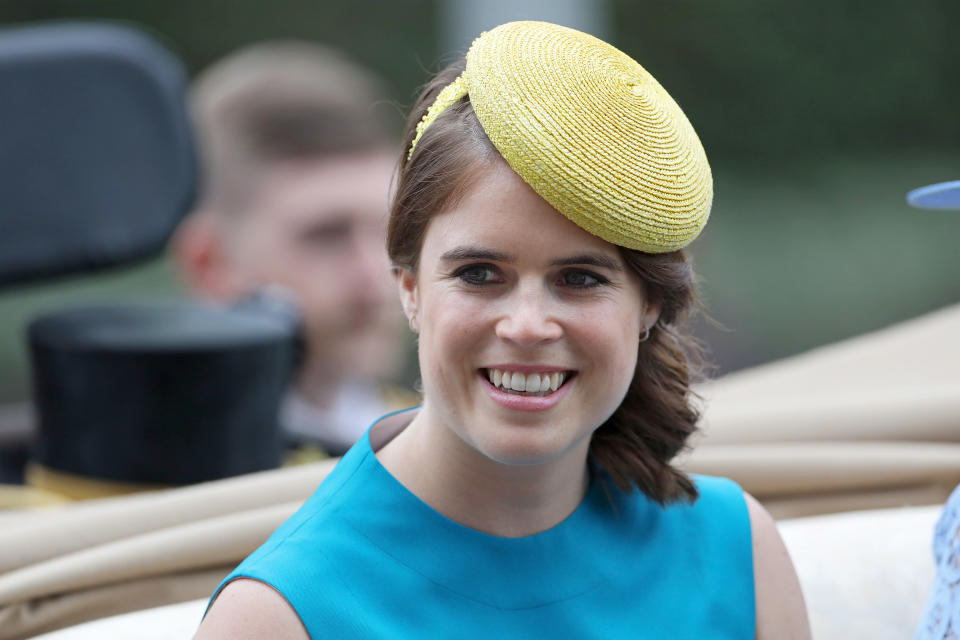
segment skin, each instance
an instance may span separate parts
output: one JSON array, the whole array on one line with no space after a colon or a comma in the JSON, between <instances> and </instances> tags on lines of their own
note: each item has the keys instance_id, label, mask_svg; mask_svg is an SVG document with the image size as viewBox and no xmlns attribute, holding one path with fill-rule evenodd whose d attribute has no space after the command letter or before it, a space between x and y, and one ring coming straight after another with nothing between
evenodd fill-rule
<instances>
[{"instance_id":1,"label":"skin","mask_svg":"<svg viewBox=\"0 0 960 640\"><path fill-rule=\"evenodd\" d=\"M761 640L810 640L811 632L806 607L800 583L787 549L776 527L775 521L753 496L745 494L751 524L756 608L756 639Z\"/></svg>"},{"instance_id":2,"label":"skin","mask_svg":"<svg viewBox=\"0 0 960 640\"><path fill-rule=\"evenodd\" d=\"M560 215L503 163L496 163L454 209L431 220L421 251L418 273L403 270L398 278L401 299L413 326L420 328L419 353L425 401L416 419L377 455L386 468L424 501L451 518L485 532L505 536L529 535L553 526L575 510L586 489L586 460L591 434L620 406L635 367L641 327L654 323L659 311L644 304L642 282L624 265L615 246L592 235ZM492 401L483 371L501 364L574 372L559 403L545 411L517 411ZM493 253L495 260L476 256Z\"/></svg>"},{"instance_id":3,"label":"skin","mask_svg":"<svg viewBox=\"0 0 960 640\"><path fill-rule=\"evenodd\" d=\"M658 318L658 310L644 301L642 284L624 267L615 248L564 219L503 164L494 165L454 209L435 217L427 228L417 273L402 270L397 277L401 300L412 325L420 331L420 358L425 404L408 426L376 453L379 460L406 487L438 511L464 525L502 537L526 536L553 527L569 515L582 500L587 486L586 464L590 435L622 402L636 363L638 336ZM810 637L800 585L772 518L752 497L746 496L752 529L757 608L757 639L804 639ZM269 586L240 579L228 585L211 608L197 638L306 637L294 611ZM487 387L482 369L498 363L545 365L575 372L559 402L543 411L520 411L497 402ZM251 621L250 610L257 610L258 619Z\"/></svg>"},{"instance_id":4,"label":"skin","mask_svg":"<svg viewBox=\"0 0 960 640\"><path fill-rule=\"evenodd\" d=\"M250 173L244 196L232 211L220 211L214 205L191 216L180 229L174 243L174 255L186 284L198 297L217 302L230 302L268 284L279 285L294 295L304 315L307 330L308 358L298 384L301 392L320 406L326 405L330 392L349 379L375 379L393 371L399 358L403 321L398 311L384 244L385 225L395 158L386 150L285 162Z\"/></svg>"},{"instance_id":5,"label":"skin","mask_svg":"<svg viewBox=\"0 0 960 640\"><path fill-rule=\"evenodd\" d=\"M224 588L208 611L193 640L223 639L228 640L308 640L310 637L296 613L282 595L272 588L261 582L249 579L238 579L231 582Z\"/></svg>"}]
</instances>

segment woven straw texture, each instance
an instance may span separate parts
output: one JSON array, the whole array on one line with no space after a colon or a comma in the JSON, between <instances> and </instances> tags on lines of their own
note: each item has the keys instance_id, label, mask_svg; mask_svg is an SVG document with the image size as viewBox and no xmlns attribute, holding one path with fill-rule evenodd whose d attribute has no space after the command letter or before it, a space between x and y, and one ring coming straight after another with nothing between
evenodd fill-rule
<instances>
[{"instance_id":1,"label":"woven straw texture","mask_svg":"<svg viewBox=\"0 0 960 640\"><path fill-rule=\"evenodd\" d=\"M698 235L708 220L713 195L711 171L700 140L681 109L657 81L634 60L611 45L582 32L543 22L522 21L504 24L476 38L468 53L464 78L474 110L487 135L511 167L554 208L586 230L614 244L651 253L669 252L686 246Z\"/></svg>"}]
</instances>

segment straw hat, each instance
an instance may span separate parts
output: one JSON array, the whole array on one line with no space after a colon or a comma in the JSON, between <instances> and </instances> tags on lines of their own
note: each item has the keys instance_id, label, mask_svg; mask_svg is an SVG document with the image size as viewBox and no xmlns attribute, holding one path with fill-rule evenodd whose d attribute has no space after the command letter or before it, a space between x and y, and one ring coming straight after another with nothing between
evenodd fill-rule
<instances>
[{"instance_id":1,"label":"straw hat","mask_svg":"<svg viewBox=\"0 0 960 640\"><path fill-rule=\"evenodd\" d=\"M410 148L410 158L422 134L443 110L468 95L481 126L512 169L555 209L586 230L614 244L651 253L674 251L688 245L706 225L712 202L712 175L702 144L684 113L657 81L632 58L612 46L583 32L543 22L526 21L507 23L478 36L467 53L466 71L440 93L420 124Z\"/></svg>"}]
</instances>

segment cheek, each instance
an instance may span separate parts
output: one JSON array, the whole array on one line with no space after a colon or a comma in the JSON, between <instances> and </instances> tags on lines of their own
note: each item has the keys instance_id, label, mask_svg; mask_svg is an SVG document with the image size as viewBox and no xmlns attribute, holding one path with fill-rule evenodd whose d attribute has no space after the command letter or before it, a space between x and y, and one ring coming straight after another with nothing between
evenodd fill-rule
<instances>
[{"instance_id":1,"label":"cheek","mask_svg":"<svg viewBox=\"0 0 960 640\"><path fill-rule=\"evenodd\" d=\"M571 326L576 326L578 337L576 341L583 353L585 360L591 367L592 377L604 395L617 396L617 405L631 382L636 365L639 343L640 314L638 309L633 309L626 305L612 304L594 308L579 316Z\"/></svg>"},{"instance_id":2,"label":"cheek","mask_svg":"<svg viewBox=\"0 0 960 640\"><path fill-rule=\"evenodd\" d=\"M476 364L471 357L483 341L483 306L457 296L445 295L434 295L422 299L419 316L420 324L419 348L421 372L424 377L424 385L431 383L448 386L462 379L462 372ZM428 382L427 375L434 379Z\"/></svg>"},{"instance_id":3,"label":"cheek","mask_svg":"<svg viewBox=\"0 0 960 640\"><path fill-rule=\"evenodd\" d=\"M598 402L596 409L597 413L595 417L597 426L614 414L626 396L635 373L637 361L638 345L627 340L626 336L620 336L618 340L611 342L606 351L607 356L601 364L596 386L591 389Z\"/></svg>"},{"instance_id":4,"label":"cheek","mask_svg":"<svg viewBox=\"0 0 960 640\"><path fill-rule=\"evenodd\" d=\"M636 307L624 311L620 316L621 320L618 324L618 330L615 339L619 346L615 349L617 366L621 385L624 392L629 385L636 367L638 357L641 317L638 303Z\"/></svg>"},{"instance_id":5,"label":"cheek","mask_svg":"<svg viewBox=\"0 0 960 640\"><path fill-rule=\"evenodd\" d=\"M633 377L637 362L638 344L624 337L610 344L606 352L608 356L603 366L604 370L603 381L604 387L610 390L611 395L618 397L617 405L626 391Z\"/></svg>"}]
</instances>

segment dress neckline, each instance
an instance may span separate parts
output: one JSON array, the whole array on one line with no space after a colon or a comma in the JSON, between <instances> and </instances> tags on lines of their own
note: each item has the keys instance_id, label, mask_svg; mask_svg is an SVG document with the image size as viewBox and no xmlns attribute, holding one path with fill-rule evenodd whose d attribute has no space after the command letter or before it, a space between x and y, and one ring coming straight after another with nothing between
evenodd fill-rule
<instances>
[{"instance_id":1,"label":"dress neckline","mask_svg":"<svg viewBox=\"0 0 960 640\"><path fill-rule=\"evenodd\" d=\"M345 458L359 500L363 500L364 508L343 509L341 515L350 526L394 560L445 588L471 599L506 609L517 609L538 606L577 596L595 587L605 579L604 567L616 566L616 559L630 550L628 531L636 524L636 508L625 509L622 494L599 474L593 472L587 493L576 509L565 519L550 529L524 537L502 537L472 529L438 512L406 488L377 459L371 443L371 433L378 424L403 412L396 412L373 424ZM405 425L401 422L385 423L388 437L394 437ZM604 561L583 563L581 559L602 553ZM373 440L383 440L376 432Z\"/></svg>"}]
</instances>

